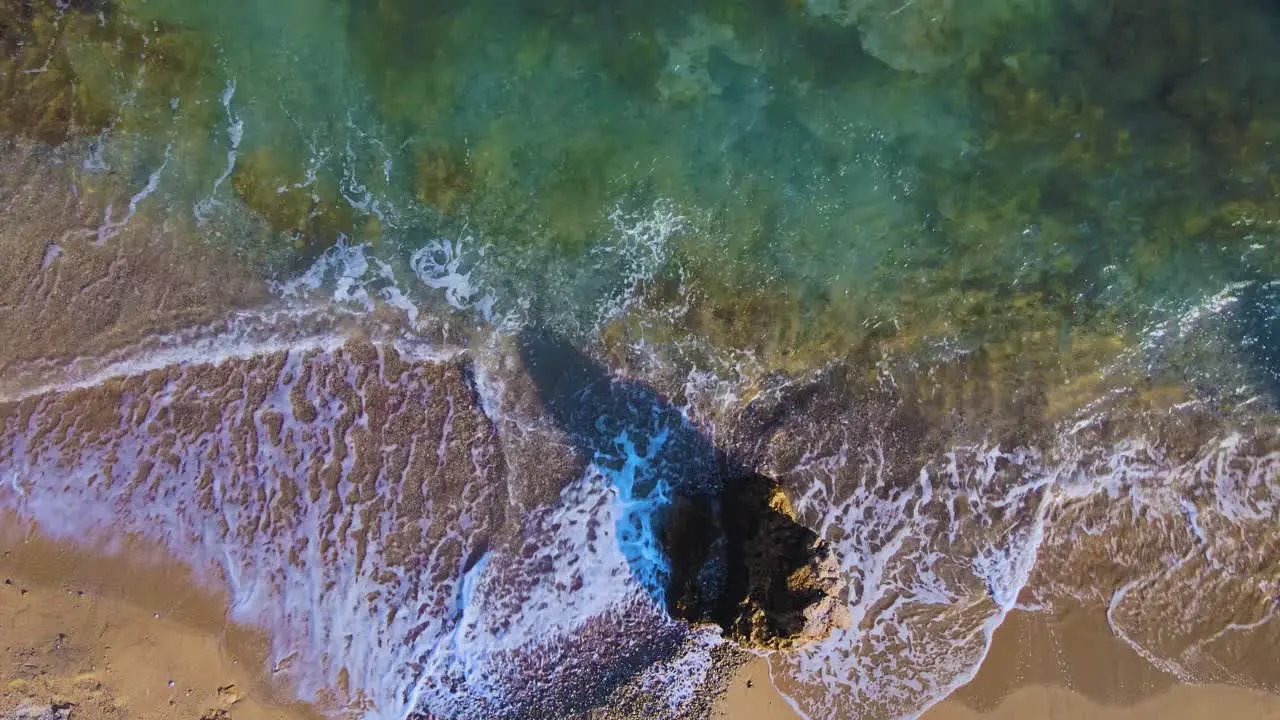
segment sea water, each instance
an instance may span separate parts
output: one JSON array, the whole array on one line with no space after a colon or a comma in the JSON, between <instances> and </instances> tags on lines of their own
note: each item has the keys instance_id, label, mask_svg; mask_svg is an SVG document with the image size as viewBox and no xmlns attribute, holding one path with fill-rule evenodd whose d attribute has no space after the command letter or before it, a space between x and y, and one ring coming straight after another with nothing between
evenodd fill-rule
<instances>
[{"instance_id":1,"label":"sea water","mask_svg":"<svg viewBox=\"0 0 1280 720\"><path fill-rule=\"evenodd\" d=\"M5 277L0 500L54 535L104 543L121 530L149 538L229 590L232 616L271 633L272 668L298 696L357 717L563 717L638 701L654 716L696 716L726 641L670 619L663 608L665 564L653 527L675 484L716 480L707 461L720 452L780 480L800 518L833 545L848 583L852 625L811 646L770 657L776 684L809 717L913 717L973 676L1006 614L1068 600L1099 606L1116 637L1178 680L1238 681L1271 688L1279 680L1239 659L1235 638L1272 632L1280 581L1275 549L1277 319L1274 142L1280 136L1274 8L1245 0L1212 10L1191 2L1003 1L968 9L941 2L609 3L90 0L2 3ZM554 410L520 346L547 337L572 349L609 395L576 394L568 419ZM215 259L234 267L244 292L219 292L230 271L195 292L155 291L153 307L128 300Z\"/></svg>"}]
</instances>

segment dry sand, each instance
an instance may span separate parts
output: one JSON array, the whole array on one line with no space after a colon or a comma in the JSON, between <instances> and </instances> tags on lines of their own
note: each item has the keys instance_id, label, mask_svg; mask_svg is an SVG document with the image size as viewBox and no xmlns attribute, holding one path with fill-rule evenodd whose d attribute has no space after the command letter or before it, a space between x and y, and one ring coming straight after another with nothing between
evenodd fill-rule
<instances>
[{"instance_id":1,"label":"dry sand","mask_svg":"<svg viewBox=\"0 0 1280 720\"><path fill-rule=\"evenodd\" d=\"M1232 720L1280 720L1280 696L1245 688L1223 685L1180 686L1110 634L1101 612L1077 608L1053 615L1013 612L998 632L990 654L973 681L923 715L924 720L1194 720L1228 717ZM735 720L795 720L798 716L772 686L766 660L760 659L745 665L718 706L719 717Z\"/></svg>"},{"instance_id":2,"label":"dry sand","mask_svg":"<svg viewBox=\"0 0 1280 720\"><path fill-rule=\"evenodd\" d=\"M29 525L9 514L0 514L0 717L85 720L170 718L186 720L315 720L319 716L307 706L280 702L281 688L270 688L265 681L266 642L260 635L225 621L225 599L195 587L187 570L139 547L126 548L127 558L98 556L31 534Z\"/></svg>"}]
</instances>

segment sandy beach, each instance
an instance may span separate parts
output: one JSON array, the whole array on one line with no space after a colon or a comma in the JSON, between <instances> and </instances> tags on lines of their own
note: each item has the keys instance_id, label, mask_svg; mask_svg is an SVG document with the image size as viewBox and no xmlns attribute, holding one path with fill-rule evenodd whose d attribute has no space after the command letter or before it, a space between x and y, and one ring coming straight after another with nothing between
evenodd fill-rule
<instances>
[{"instance_id":1,"label":"sandy beach","mask_svg":"<svg viewBox=\"0 0 1280 720\"><path fill-rule=\"evenodd\" d=\"M1177 685L1174 679L1156 669L1108 632L1101 613L1079 611L1053 617L1025 612L1013 612L997 634L990 653L976 677L970 683L922 715L924 720L1197 720L1214 716L1244 720L1272 720L1280 717L1280 696L1231 685ZM762 658L745 666L718 705L718 717L736 720L793 720L799 717L771 684L767 662Z\"/></svg>"},{"instance_id":2,"label":"sandy beach","mask_svg":"<svg viewBox=\"0 0 1280 720\"><path fill-rule=\"evenodd\" d=\"M269 688L258 670L265 667L266 648L263 636L225 621L225 599L195 586L188 571L139 547L126 547L127 554L114 557L96 555L31 534L27 525L10 515L0 516L0 718L157 719L212 720L314 720L320 716L305 706L282 701L279 689Z\"/></svg>"},{"instance_id":3,"label":"sandy beach","mask_svg":"<svg viewBox=\"0 0 1280 720\"><path fill-rule=\"evenodd\" d=\"M1253 720L1280 718L1280 698L1254 691L1226 686L1177 686L1157 696L1132 705L1112 705L1097 703L1078 693L1058 687L1036 685L1021 688L1006 698L992 710L984 712L975 710L958 701L946 701L924 716L928 720L966 720L980 718L1011 720L1015 718L1036 718L1051 720L1152 720L1159 718L1187 720L1217 716Z\"/></svg>"},{"instance_id":4,"label":"sandy beach","mask_svg":"<svg viewBox=\"0 0 1280 720\"><path fill-rule=\"evenodd\" d=\"M113 718L228 720L318 720L316 709L286 700L287 688L272 685L260 669L266 668L266 639L260 634L226 621L226 598L195 585L189 570L140 545L127 543L110 557L37 535L26 522L6 513L0 520L0 709L6 718ZM926 720L1026 719L1063 720L1189 720L1214 716L1246 720L1280 719L1280 696L1228 685L1179 686L1109 634L1098 614L1081 611L1050 616L1020 612L1011 615L998 634L986 662L972 682L923 715ZM716 717L749 720L790 720L798 716L772 685L765 658L749 662L732 682L717 708Z\"/></svg>"},{"instance_id":5,"label":"sandy beach","mask_svg":"<svg viewBox=\"0 0 1280 720\"><path fill-rule=\"evenodd\" d=\"M925 720L1092 720L1191 720L1216 716L1255 720L1269 720L1280 717L1280 697L1231 686L1176 686L1156 696L1134 704L1104 704L1062 687L1036 684L1019 688L989 709L977 710L958 699L947 699L923 715ZM768 682L768 671L763 662L756 662L745 668L720 704L718 717L748 720L792 720L798 717Z\"/></svg>"}]
</instances>

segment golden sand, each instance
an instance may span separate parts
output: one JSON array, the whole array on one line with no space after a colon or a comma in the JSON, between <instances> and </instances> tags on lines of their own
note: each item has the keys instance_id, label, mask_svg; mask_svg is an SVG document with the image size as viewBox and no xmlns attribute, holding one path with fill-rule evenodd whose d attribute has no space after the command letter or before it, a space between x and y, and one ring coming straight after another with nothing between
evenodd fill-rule
<instances>
[{"instance_id":1,"label":"golden sand","mask_svg":"<svg viewBox=\"0 0 1280 720\"><path fill-rule=\"evenodd\" d=\"M923 715L924 720L1198 720L1208 718L1238 720L1280 720L1280 696L1229 685L1182 685L1150 664L1109 633L1102 613L1077 610L1053 616L1020 612L1012 613L997 633L990 653L974 680ZM718 705L718 717L736 720L795 720L799 717L771 684L767 661L762 658L745 666Z\"/></svg>"},{"instance_id":2,"label":"golden sand","mask_svg":"<svg viewBox=\"0 0 1280 720\"><path fill-rule=\"evenodd\" d=\"M10 513L0 515L0 717L16 716L21 709L69 707L69 716L78 720L182 718L188 720L314 720L320 716L306 706L283 701L287 689L273 686L266 676L266 641L260 634L226 621L225 599L195 586L189 572L139 546L125 548L127 556L103 557L39 537Z\"/></svg>"},{"instance_id":3,"label":"golden sand","mask_svg":"<svg viewBox=\"0 0 1280 720\"><path fill-rule=\"evenodd\" d=\"M196 586L188 570L139 545L125 545L124 554L107 557L35 535L25 522L5 513L0 522L0 716L22 708L71 705L76 719L315 720L320 716L311 707L287 701L287 690L268 676L265 637L226 620L226 598ZM1280 720L1280 696L1224 685L1178 686L1095 626L1097 619L1080 613L1053 628L1039 615L1015 613L1001 630L986 663L972 683L925 714L925 720L1023 719L1068 720L1185 720L1214 717L1248 720ZM798 717L773 687L765 659L747 664L718 706L718 717L751 720L792 720ZM1064 673L1074 690L1060 682ZM1057 662L1069 656L1071 667Z\"/></svg>"},{"instance_id":4,"label":"golden sand","mask_svg":"<svg viewBox=\"0 0 1280 720\"><path fill-rule=\"evenodd\" d=\"M1096 702L1076 692L1055 686L1035 685L1018 689L992 710L985 712L975 710L958 701L945 701L924 715L925 720L967 720L980 718L1006 720L1033 718L1045 720L1184 720L1211 718L1230 718L1234 720L1269 720L1280 718L1280 698L1247 689L1217 685L1195 686L1176 686L1155 697L1131 705L1109 705Z\"/></svg>"},{"instance_id":5,"label":"golden sand","mask_svg":"<svg viewBox=\"0 0 1280 720\"><path fill-rule=\"evenodd\" d=\"M1018 688L989 709L977 710L958 699L947 699L924 714L923 720L1200 720L1207 718L1219 718L1235 720L1280 720L1280 697L1249 689L1222 685L1174 686L1153 697L1132 704L1111 704L1095 701L1080 693L1060 686L1034 684ZM767 664L762 660L749 664L734 681L718 707L718 717L736 720L795 720L800 717L787 704L770 683Z\"/></svg>"}]
</instances>

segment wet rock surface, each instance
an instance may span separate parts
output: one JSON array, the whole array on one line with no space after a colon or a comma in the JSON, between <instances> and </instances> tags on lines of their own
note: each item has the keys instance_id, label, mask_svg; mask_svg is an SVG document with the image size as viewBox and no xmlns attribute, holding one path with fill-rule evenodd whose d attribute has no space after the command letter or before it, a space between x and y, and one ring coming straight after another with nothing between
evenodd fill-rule
<instances>
[{"instance_id":1,"label":"wet rock surface","mask_svg":"<svg viewBox=\"0 0 1280 720\"><path fill-rule=\"evenodd\" d=\"M779 483L763 475L749 474L725 481L723 493L712 503L701 503L687 498L675 502L668 516L662 536L672 567L668 601L671 615L695 624L709 623L719 626L727 638L747 648L780 649L802 646L825 638L835 629L848 627L847 589L833 551L816 533L798 522Z\"/></svg>"}]
</instances>

